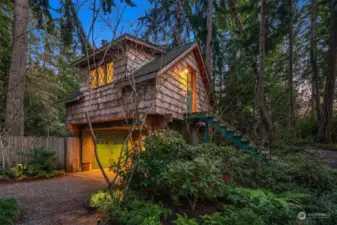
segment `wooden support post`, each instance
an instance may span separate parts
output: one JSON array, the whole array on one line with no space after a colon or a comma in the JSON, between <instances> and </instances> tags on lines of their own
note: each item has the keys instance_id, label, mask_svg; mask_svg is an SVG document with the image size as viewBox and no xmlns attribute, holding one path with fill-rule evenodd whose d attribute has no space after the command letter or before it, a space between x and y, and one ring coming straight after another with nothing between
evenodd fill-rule
<instances>
[{"instance_id":1,"label":"wooden support post","mask_svg":"<svg viewBox=\"0 0 337 225\"><path fill-rule=\"evenodd\" d=\"M208 122L205 122L205 126L204 139L204 143L209 143L209 127Z\"/></svg>"},{"instance_id":2,"label":"wooden support post","mask_svg":"<svg viewBox=\"0 0 337 225\"><path fill-rule=\"evenodd\" d=\"M190 129L191 131L191 144L193 145L197 145L199 144L198 135L198 131L197 126L193 125L192 125Z\"/></svg>"}]
</instances>

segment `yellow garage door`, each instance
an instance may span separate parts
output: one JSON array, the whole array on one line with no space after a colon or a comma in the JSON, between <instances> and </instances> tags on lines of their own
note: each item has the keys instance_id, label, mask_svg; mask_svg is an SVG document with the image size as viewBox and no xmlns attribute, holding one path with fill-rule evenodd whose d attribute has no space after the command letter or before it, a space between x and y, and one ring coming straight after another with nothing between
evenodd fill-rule
<instances>
[{"instance_id":1,"label":"yellow garage door","mask_svg":"<svg viewBox=\"0 0 337 225\"><path fill-rule=\"evenodd\" d=\"M95 133L97 141L97 150L99 158L104 168L109 168L113 162L118 162L123 144L127 136L125 133L121 133L112 131L95 131ZM97 161L95 159L94 168L99 168L98 165ZM124 149L127 148L127 144L125 144Z\"/></svg>"}]
</instances>

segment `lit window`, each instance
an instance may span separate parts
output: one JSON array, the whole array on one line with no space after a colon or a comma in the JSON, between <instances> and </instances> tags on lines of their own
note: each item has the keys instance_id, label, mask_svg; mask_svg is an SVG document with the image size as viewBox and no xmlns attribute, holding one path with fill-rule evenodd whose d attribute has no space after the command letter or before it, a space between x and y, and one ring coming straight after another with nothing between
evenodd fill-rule
<instances>
[{"instance_id":1,"label":"lit window","mask_svg":"<svg viewBox=\"0 0 337 225\"><path fill-rule=\"evenodd\" d=\"M192 91L192 77L190 76L192 76L191 72L187 72L187 91Z\"/></svg>"},{"instance_id":2,"label":"lit window","mask_svg":"<svg viewBox=\"0 0 337 225\"><path fill-rule=\"evenodd\" d=\"M90 75L91 85L92 88L97 88L98 86L102 86L113 82L114 75L113 62L110 62L102 66L97 69L94 69L90 71Z\"/></svg>"},{"instance_id":3,"label":"lit window","mask_svg":"<svg viewBox=\"0 0 337 225\"><path fill-rule=\"evenodd\" d=\"M94 69L90 71L90 75L91 85L92 88L96 88L97 86L97 82L96 69Z\"/></svg>"},{"instance_id":4,"label":"lit window","mask_svg":"<svg viewBox=\"0 0 337 225\"><path fill-rule=\"evenodd\" d=\"M107 83L111 83L113 82L114 74L113 75L114 71L113 66L113 62L109 62L107 65Z\"/></svg>"},{"instance_id":5,"label":"lit window","mask_svg":"<svg viewBox=\"0 0 337 225\"><path fill-rule=\"evenodd\" d=\"M98 86L102 86L105 85L105 79L104 68L103 67L99 67L98 70Z\"/></svg>"}]
</instances>

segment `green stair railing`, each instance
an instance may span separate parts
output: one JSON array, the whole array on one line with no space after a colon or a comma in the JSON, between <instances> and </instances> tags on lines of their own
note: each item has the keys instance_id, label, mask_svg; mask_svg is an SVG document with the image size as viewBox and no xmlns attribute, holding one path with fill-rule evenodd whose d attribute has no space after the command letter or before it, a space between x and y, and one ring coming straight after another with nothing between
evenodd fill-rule
<instances>
[{"instance_id":1,"label":"green stair railing","mask_svg":"<svg viewBox=\"0 0 337 225\"><path fill-rule=\"evenodd\" d=\"M263 158L267 161L270 157L268 151L259 151L259 149L251 143L248 137L243 136L243 134L232 127L227 123L221 120L215 115L209 113L199 112L197 113L189 113L185 114L185 119L190 120L201 121L205 123L205 133L204 142L208 144L209 140L208 125L212 127L212 128L220 133L225 137L233 144L241 150L245 151L249 151L253 153L254 158Z\"/></svg>"}]
</instances>

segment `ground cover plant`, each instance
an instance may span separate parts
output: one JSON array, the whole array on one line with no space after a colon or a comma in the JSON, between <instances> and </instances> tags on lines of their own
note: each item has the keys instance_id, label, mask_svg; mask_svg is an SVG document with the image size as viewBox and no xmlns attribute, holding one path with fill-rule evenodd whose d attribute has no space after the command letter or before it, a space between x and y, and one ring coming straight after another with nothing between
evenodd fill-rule
<instances>
[{"instance_id":1,"label":"ground cover plant","mask_svg":"<svg viewBox=\"0 0 337 225\"><path fill-rule=\"evenodd\" d=\"M130 185L131 196L124 196L123 201L117 200L115 202L107 201L107 193L102 192L96 193L94 205L99 206L115 224L163 224L177 224L181 225L194 224L244 225L249 224L263 225L276 224L295 224L299 221L298 212L315 213L323 213L327 218L310 217L305 220L303 224L334 224L337 219L337 173L329 168L324 161L320 161L314 156L300 149L285 147L280 148L277 153L277 159L270 162L268 167L262 161L255 158L248 152L240 151L228 146L218 146L214 144L204 144L196 146L187 145L178 133L167 130L148 138L145 142L146 150L139 153L132 181ZM121 180L126 179L129 175L127 170Z\"/></svg>"},{"instance_id":2,"label":"ground cover plant","mask_svg":"<svg viewBox=\"0 0 337 225\"><path fill-rule=\"evenodd\" d=\"M19 204L17 200L12 198L0 198L0 224L5 225L10 225L15 224L15 223L19 216Z\"/></svg>"}]
</instances>

